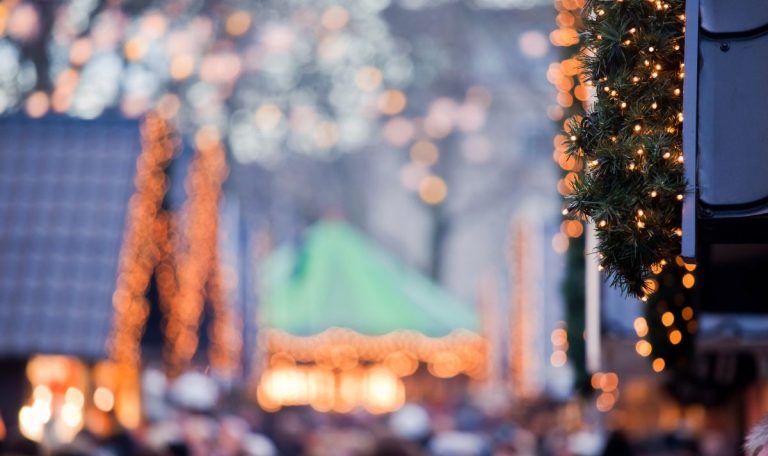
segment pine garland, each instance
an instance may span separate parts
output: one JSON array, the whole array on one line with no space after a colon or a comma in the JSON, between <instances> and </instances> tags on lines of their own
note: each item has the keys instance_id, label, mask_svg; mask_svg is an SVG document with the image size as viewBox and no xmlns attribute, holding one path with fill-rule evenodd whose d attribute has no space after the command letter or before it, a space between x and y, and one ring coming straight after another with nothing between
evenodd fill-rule
<instances>
[{"instance_id":1,"label":"pine garland","mask_svg":"<svg viewBox=\"0 0 768 456\"><path fill-rule=\"evenodd\" d=\"M585 28L582 38L585 47L581 59L588 82L595 88L596 100L585 117L569 123L569 154L582 159L586 165L574 182L567 213L592 219L597 227L598 251L601 266L611 278L614 286L645 299L650 291L648 284L655 268L674 260L680 249L681 204L686 187L682 161L682 105L684 14L684 0L587 0L583 11Z\"/></svg>"}]
</instances>

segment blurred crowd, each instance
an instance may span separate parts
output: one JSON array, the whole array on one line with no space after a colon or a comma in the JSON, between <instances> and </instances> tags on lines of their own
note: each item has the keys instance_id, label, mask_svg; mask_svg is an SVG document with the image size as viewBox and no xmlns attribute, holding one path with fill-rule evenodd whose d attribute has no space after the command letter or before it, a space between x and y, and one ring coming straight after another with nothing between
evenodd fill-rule
<instances>
[{"instance_id":1,"label":"blurred crowd","mask_svg":"<svg viewBox=\"0 0 768 456\"><path fill-rule=\"evenodd\" d=\"M497 396L495 407L463 397L435 402L408 403L394 413L375 415L361 409L346 413L322 413L307 407L289 407L270 413L261 410L254 401L246 400L247 392L230 389L225 393L210 377L197 373L186 374L170 384L159 371L147 371L143 381L143 424L137 429L129 431L121 428L113 414L109 414L109 432L95 433L86 426L71 442L33 442L10 434L2 444L0 454L27 454L125 456L132 455L167 456L421 456L716 456L738 455L738 442L729 442L712 434L699 439L683 431L633 442L620 430L606 430L606 423L583 424L577 427L567 424L563 404L543 403L508 408Z\"/></svg>"}]
</instances>

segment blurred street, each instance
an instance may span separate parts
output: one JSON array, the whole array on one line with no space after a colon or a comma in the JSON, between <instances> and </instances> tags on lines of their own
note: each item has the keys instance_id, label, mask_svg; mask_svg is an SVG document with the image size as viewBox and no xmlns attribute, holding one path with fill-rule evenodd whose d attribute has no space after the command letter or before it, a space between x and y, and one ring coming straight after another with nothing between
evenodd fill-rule
<instances>
[{"instance_id":1,"label":"blurred street","mask_svg":"<svg viewBox=\"0 0 768 456\"><path fill-rule=\"evenodd\" d=\"M706 296L728 296L725 284L700 288L699 267L676 255L644 284L655 296L629 297L612 287L595 254L595 225L569 215L566 202L586 164L567 155L571 117L588 126L585 110L596 96L578 61L581 0L0 0L0 455L491 456L738 456L748 429L768 411L768 319L757 301L740 298L731 310L712 309ZM765 246L727 257L736 262Z\"/></svg>"}]
</instances>

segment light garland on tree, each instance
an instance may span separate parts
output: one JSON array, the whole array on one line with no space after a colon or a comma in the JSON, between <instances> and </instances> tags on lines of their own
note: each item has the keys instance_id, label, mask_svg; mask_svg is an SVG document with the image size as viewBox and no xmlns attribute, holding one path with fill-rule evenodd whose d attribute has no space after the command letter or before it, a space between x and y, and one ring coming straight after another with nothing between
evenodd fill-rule
<instances>
[{"instance_id":1,"label":"light garland on tree","mask_svg":"<svg viewBox=\"0 0 768 456\"><path fill-rule=\"evenodd\" d=\"M593 88L589 85L578 58L583 51L577 30L582 27L581 13L586 0L554 0L554 6L557 11L556 21L558 28L550 32L550 40L553 45L563 48L561 61L550 64L547 73L547 79L557 90L556 104L548 108L548 117L555 122L563 122L564 130L572 119L581 119L594 94ZM562 286L567 322L567 338L568 356L575 371L575 387L582 392L592 391L589 374L586 370L585 343L582 335L585 329L584 244L584 221L564 217L559 232L551 239L554 250L565 255L566 271ZM573 192L572 184L578 174L584 167L583 159L566 154L568 147L568 138L561 132L555 135L553 143L553 159L561 169L562 177L557 184L557 191L565 197Z\"/></svg>"},{"instance_id":2,"label":"light garland on tree","mask_svg":"<svg viewBox=\"0 0 768 456\"><path fill-rule=\"evenodd\" d=\"M581 60L589 82L596 90L596 101L585 118L570 122L568 126L568 153L583 160L587 164L573 182L573 192L569 197L570 203L563 213L589 217L597 226L599 265L612 279L613 285L646 301L654 269L674 260L680 249L681 203L686 186L683 170L681 127L682 121L683 42L685 21L683 0L621 0L609 1L587 0L583 14L585 25L583 36L586 51Z\"/></svg>"},{"instance_id":3,"label":"light garland on tree","mask_svg":"<svg viewBox=\"0 0 768 456\"><path fill-rule=\"evenodd\" d=\"M167 189L167 184L164 171L174 154L176 142L172 130L166 122L151 113L142 123L142 135L143 149L138 159L136 178L136 191L130 200L127 218L127 226L120 257L116 289L113 295L113 324L107 348L110 358L117 364L116 414L123 425L130 427L138 426L140 419L138 408L138 376L140 364L140 342L150 310L146 297L146 292L155 266L166 256L167 248L162 239L167 239L168 217L162 217L162 201Z\"/></svg>"},{"instance_id":4,"label":"light garland on tree","mask_svg":"<svg viewBox=\"0 0 768 456\"><path fill-rule=\"evenodd\" d=\"M198 332L204 306L206 281L209 280L213 269L212 264L216 257L218 225L218 211L221 187L227 173L227 167L223 149L217 129L213 127L204 127L199 130L196 137L197 154L191 165L186 184L189 194L182 211L178 242L175 248L174 263L176 267L177 291L167 309L167 322L165 330L168 343L166 347L165 356L169 372L172 376L181 372L189 363L197 350L199 339ZM215 312L219 317L222 312Z\"/></svg>"}]
</instances>

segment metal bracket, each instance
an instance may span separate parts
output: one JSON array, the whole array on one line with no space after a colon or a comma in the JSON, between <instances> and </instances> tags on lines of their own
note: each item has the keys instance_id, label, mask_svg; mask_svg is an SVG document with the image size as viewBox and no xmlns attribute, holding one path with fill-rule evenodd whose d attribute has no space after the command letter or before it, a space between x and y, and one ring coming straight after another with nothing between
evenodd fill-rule
<instances>
[{"instance_id":1,"label":"metal bracket","mask_svg":"<svg viewBox=\"0 0 768 456\"><path fill-rule=\"evenodd\" d=\"M698 194L697 167L698 145L697 141L698 129L698 86L700 13L699 0L687 0L686 5L686 23L684 56L685 74L683 96L683 110L684 114L683 133L683 143L684 175L689 185L683 201L682 214L682 242L681 254L687 262L695 262L696 254L697 234L696 217Z\"/></svg>"}]
</instances>

